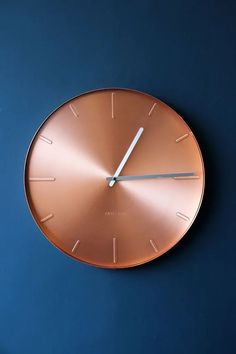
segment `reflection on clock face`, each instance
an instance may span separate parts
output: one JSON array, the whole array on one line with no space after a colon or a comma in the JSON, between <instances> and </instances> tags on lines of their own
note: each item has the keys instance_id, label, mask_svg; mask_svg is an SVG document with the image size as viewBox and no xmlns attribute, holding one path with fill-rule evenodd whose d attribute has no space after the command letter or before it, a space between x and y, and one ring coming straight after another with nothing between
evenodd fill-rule
<instances>
[{"instance_id":1,"label":"reflection on clock face","mask_svg":"<svg viewBox=\"0 0 236 354\"><path fill-rule=\"evenodd\" d=\"M142 264L160 256L171 248L182 238L193 222L200 207L204 188L204 170L202 156L195 137L188 126L180 116L163 102L151 96L135 91L120 89L108 89L90 92L75 98L64 104L51 114L38 130L32 142L27 156L25 170L25 186L27 199L34 219L43 233L56 247L78 260L101 267L120 268Z\"/></svg>"}]
</instances>

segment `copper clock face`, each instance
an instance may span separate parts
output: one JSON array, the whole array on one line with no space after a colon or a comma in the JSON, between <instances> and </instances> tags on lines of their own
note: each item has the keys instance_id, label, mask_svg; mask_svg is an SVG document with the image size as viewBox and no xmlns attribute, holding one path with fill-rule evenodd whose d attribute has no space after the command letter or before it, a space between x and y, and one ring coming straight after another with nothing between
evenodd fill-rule
<instances>
[{"instance_id":1,"label":"copper clock face","mask_svg":"<svg viewBox=\"0 0 236 354\"><path fill-rule=\"evenodd\" d=\"M124 268L142 264L160 256L174 246L185 234L195 219L202 200L204 188L204 168L201 153L196 139L188 126L178 114L163 102L149 95L135 91L123 89L106 89L86 93L67 102L52 113L38 130L30 146L26 160L25 171L25 187L28 203L34 219L43 233L56 247L78 260L97 266L109 268Z\"/></svg>"}]
</instances>

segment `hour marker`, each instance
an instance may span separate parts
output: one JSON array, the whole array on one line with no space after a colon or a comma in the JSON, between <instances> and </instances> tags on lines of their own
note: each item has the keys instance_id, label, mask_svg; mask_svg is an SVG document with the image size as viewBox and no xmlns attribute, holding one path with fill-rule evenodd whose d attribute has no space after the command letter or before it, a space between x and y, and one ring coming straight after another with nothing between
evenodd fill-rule
<instances>
[{"instance_id":1,"label":"hour marker","mask_svg":"<svg viewBox=\"0 0 236 354\"><path fill-rule=\"evenodd\" d=\"M45 142L49 144L52 144L52 141L49 139L41 135L38 137Z\"/></svg>"},{"instance_id":2,"label":"hour marker","mask_svg":"<svg viewBox=\"0 0 236 354\"><path fill-rule=\"evenodd\" d=\"M148 114L148 116L151 116L152 113L157 104L158 103L154 103L150 110Z\"/></svg>"},{"instance_id":3,"label":"hour marker","mask_svg":"<svg viewBox=\"0 0 236 354\"><path fill-rule=\"evenodd\" d=\"M29 181L35 182L42 181L47 181L52 182L50 181L54 181L57 179L54 177L41 177L43 178L39 177L37 177L33 178L35 177L31 177L30 176Z\"/></svg>"},{"instance_id":4,"label":"hour marker","mask_svg":"<svg viewBox=\"0 0 236 354\"><path fill-rule=\"evenodd\" d=\"M43 223L52 218L54 216L52 213L48 215L40 220L42 223Z\"/></svg>"},{"instance_id":5,"label":"hour marker","mask_svg":"<svg viewBox=\"0 0 236 354\"><path fill-rule=\"evenodd\" d=\"M111 93L111 115L113 119L115 118L114 113L114 99L115 93Z\"/></svg>"},{"instance_id":6,"label":"hour marker","mask_svg":"<svg viewBox=\"0 0 236 354\"><path fill-rule=\"evenodd\" d=\"M192 175L194 176L179 176L173 177L174 179L181 180L195 179L199 179L200 177L196 175Z\"/></svg>"},{"instance_id":7,"label":"hour marker","mask_svg":"<svg viewBox=\"0 0 236 354\"><path fill-rule=\"evenodd\" d=\"M117 240L114 236L113 241L113 263L117 263Z\"/></svg>"},{"instance_id":8,"label":"hour marker","mask_svg":"<svg viewBox=\"0 0 236 354\"><path fill-rule=\"evenodd\" d=\"M80 242L80 240L77 240L72 249L72 252L74 252L78 249Z\"/></svg>"},{"instance_id":9,"label":"hour marker","mask_svg":"<svg viewBox=\"0 0 236 354\"><path fill-rule=\"evenodd\" d=\"M177 143L185 139L189 136L188 132L187 134L185 134L182 136L176 139L176 143Z\"/></svg>"},{"instance_id":10,"label":"hour marker","mask_svg":"<svg viewBox=\"0 0 236 354\"><path fill-rule=\"evenodd\" d=\"M150 239L150 243L155 252L158 252L158 248L155 242L155 241Z\"/></svg>"},{"instance_id":11,"label":"hour marker","mask_svg":"<svg viewBox=\"0 0 236 354\"><path fill-rule=\"evenodd\" d=\"M186 221L189 221L191 219L189 217L179 212L177 212L176 215Z\"/></svg>"},{"instance_id":12,"label":"hour marker","mask_svg":"<svg viewBox=\"0 0 236 354\"><path fill-rule=\"evenodd\" d=\"M75 109L72 105L71 103L69 106L74 116L78 118L78 115Z\"/></svg>"}]
</instances>

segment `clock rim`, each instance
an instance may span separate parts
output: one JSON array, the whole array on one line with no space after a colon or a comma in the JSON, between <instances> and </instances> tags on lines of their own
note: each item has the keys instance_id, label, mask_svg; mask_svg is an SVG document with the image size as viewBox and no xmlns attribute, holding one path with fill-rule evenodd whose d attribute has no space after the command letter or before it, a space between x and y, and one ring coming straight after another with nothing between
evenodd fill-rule
<instances>
[{"instance_id":1,"label":"clock rim","mask_svg":"<svg viewBox=\"0 0 236 354\"><path fill-rule=\"evenodd\" d=\"M194 132L192 136L193 137L198 150L201 162L202 170L202 187L200 199L194 216L188 226L178 239L171 243L168 249L155 255L147 260L127 265L119 265L119 263L112 265L99 265L99 264L86 261L87 260L80 259L62 248L52 241L44 232L39 221L38 221L31 208L29 199L27 192L27 183L26 179L27 169L31 149L36 137L41 129L54 113L70 102L83 96L94 93L106 91L110 91L114 90L132 92L140 94L146 97L152 98L155 101L159 101L163 103L169 107L172 111L176 113L179 117L189 129L192 133L192 130L186 122L178 112L162 100L150 94L134 89L119 87L108 87L90 90L89 90L73 97L65 101L60 105L50 112L39 126L31 139L25 156L23 170L23 178L24 194L28 208L33 219L35 223L45 238L55 247L64 254L77 261L97 268L106 269L125 269L137 267L151 262L172 250L183 238L188 232L195 220L198 214L202 204L204 196L205 190L205 168L202 151L196 138Z\"/></svg>"}]
</instances>

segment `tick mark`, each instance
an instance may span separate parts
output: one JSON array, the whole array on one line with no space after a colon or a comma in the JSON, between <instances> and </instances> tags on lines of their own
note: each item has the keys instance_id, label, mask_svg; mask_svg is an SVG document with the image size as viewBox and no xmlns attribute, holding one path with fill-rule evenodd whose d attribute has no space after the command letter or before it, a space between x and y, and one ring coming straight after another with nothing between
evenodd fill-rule
<instances>
[{"instance_id":1,"label":"tick mark","mask_svg":"<svg viewBox=\"0 0 236 354\"><path fill-rule=\"evenodd\" d=\"M49 139L41 135L38 137L43 141L49 144L52 144L53 143L52 140Z\"/></svg>"},{"instance_id":2,"label":"tick mark","mask_svg":"<svg viewBox=\"0 0 236 354\"><path fill-rule=\"evenodd\" d=\"M47 181L52 182L50 181L54 181L57 179L54 177L41 177L43 178L39 177L34 177L36 178L31 177L30 176L29 181L34 182Z\"/></svg>"},{"instance_id":3,"label":"tick mark","mask_svg":"<svg viewBox=\"0 0 236 354\"><path fill-rule=\"evenodd\" d=\"M181 176L173 177L174 179L179 180L186 180L191 179L189 180L194 179L199 179L200 177L196 175L194 176Z\"/></svg>"},{"instance_id":4,"label":"tick mark","mask_svg":"<svg viewBox=\"0 0 236 354\"><path fill-rule=\"evenodd\" d=\"M80 242L80 240L77 240L72 249L72 252L74 252L78 249Z\"/></svg>"},{"instance_id":5,"label":"tick mark","mask_svg":"<svg viewBox=\"0 0 236 354\"><path fill-rule=\"evenodd\" d=\"M117 263L117 240L114 236L113 241L113 263Z\"/></svg>"},{"instance_id":6,"label":"tick mark","mask_svg":"<svg viewBox=\"0 0 236 354\"><path fill-rule=\"evenodd\" d=\"M179 212L177 212L176 215L186 221L189 221L191 219L189 217Z\"/></svg>"},{"instance_id":7,"label":"tick mark","mask_svg":"<svg viewBox=\"0 0 236 354\"><path fill-rule=\"evenodd\" d=\"M52 213L48 215L40 220L42 223L43 223L52 218L54 216Z\"/></svg>"},{"instance_id":8,"label":"tick mark","mask_svg":"<svg viewBox=\"0 0 236 354\"><path fill-rule=\"evenodd\" d=\"M148 115L150 117L153 111L157 104L158 103L154 103L149 112Z\"/></svg>"},{"instance_id":9,"label":"tick mark","mask_svg":"<svg viewBox=\"0 0 236 354\"><path fill-rule=\"evenodd\" d=\"M186 134L185 134L182 136L176 139L176 143L177 143L187 138L189 135L187 132Z\"/></svg>"},{"instance_id":10,"label":"tick mark","mask_svg":"<svg viewBox=\"0 0 236 354\"><path fill-rule=\"evenodd\" d=\"M78 115L75 108L71 105L73 104L69 104L69 106L73 114L77 119L78 117Z\"/></svg>"},{"instance_id":11,"label":"tick mark","mask_svg":"<svg viewBox=\"0 0 236 354\"><path fill-rule=\"evenodd\" d=\"M115 92L111 93L111 115L113 119L115 118L114 113L114 99L115 93L113 93Z\"/></svg>"},{"instance_id":12,"label":"tick mark","mask_svg":"<svg viewBox=\"0 0 236 354\"><path fill-rule=\"evenodd\" d=\"M154 240L150 239L150 243L152 247L156 253L159 251L157 246Z\"/></svg>"}]
</instances>

